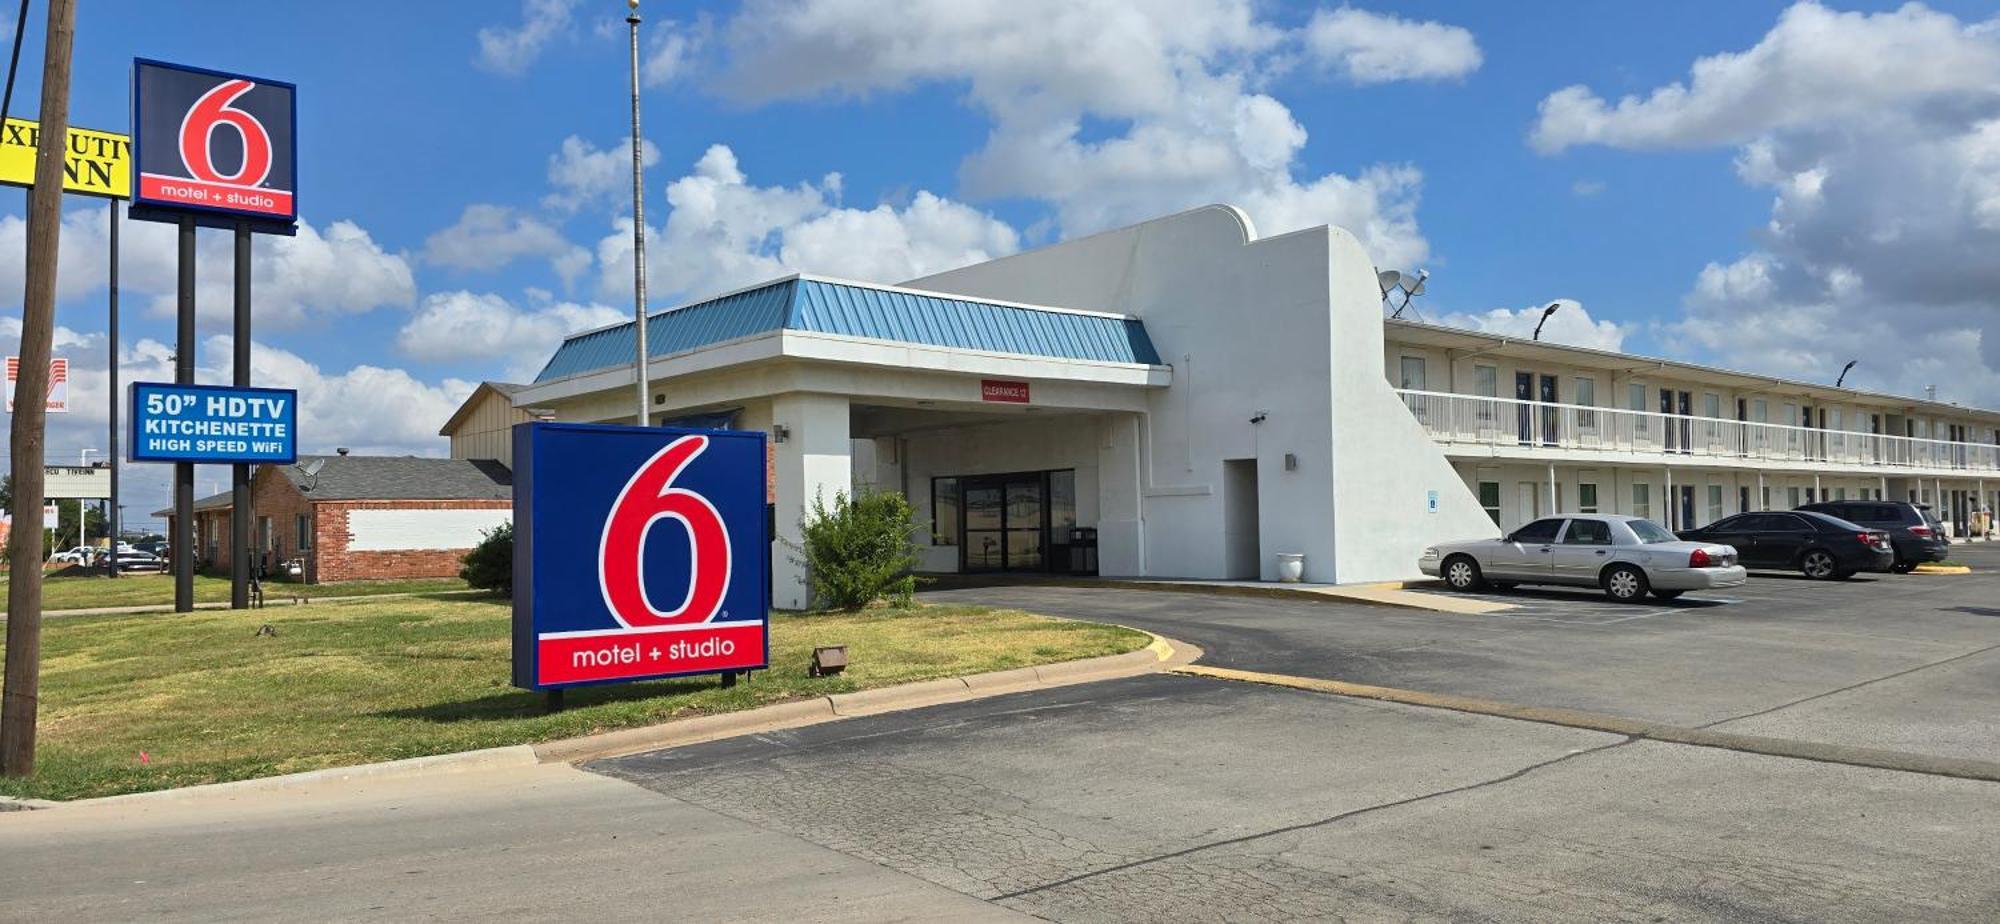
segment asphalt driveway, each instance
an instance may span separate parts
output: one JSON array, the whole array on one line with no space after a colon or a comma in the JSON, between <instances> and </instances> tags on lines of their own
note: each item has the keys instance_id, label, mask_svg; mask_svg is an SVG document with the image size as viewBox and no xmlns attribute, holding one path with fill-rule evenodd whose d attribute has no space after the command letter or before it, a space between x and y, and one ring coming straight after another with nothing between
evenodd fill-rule
<instances>
[{"instance_id":1,"label":"asphalt driveway","mask_svg":"<svg viewBox=\"0 0 2000 924\"><path fill-rule=\"evenodd\" d=\"M1209 678L1167 675L1010 696L602 761L590 769L1012 909L1058 921L1169 920L1843 921L1999 919L2000 783L1644 740L1597 731ZM1670 606L1610 607L1585 594L1533 594L1507 615L1463 616L1342 604L1118 590L1011 586L939 592L928 596L1124 622L1202 645L1206 664L1556 706L1736 731L1946 756L2000 759L1993 709L2000 671L2000 573L1813 584L1775 578Z\"/></svg>"}]
</instances>

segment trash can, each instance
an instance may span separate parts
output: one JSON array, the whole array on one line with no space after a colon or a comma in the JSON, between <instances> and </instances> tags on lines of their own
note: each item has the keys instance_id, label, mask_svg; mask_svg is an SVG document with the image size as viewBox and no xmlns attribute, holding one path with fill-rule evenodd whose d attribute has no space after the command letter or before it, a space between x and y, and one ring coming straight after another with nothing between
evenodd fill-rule
<instances>
[{"instance_id":1,"label":"trash can","mask_svg":"<svg viewBox=\"0 0 2000 924\"><path fill-rule=\"evenodd\" d=\"M1299 583L1302 579L1305 557L1303 553L1289 553L1281 552L1275 554L1279 582L1292 583Z\"/></svg>"},{"instance_id":2,"label":"trash can","mask_svg":"<svg viewBox=\"0 0 2000 924\"><path fill-rule=\"evenodd\" d=\"M1094 576L1098 570L1097 530L1093 528L1070 528L1068 532L1069 573L1073 575Z\"/></svg>"}]
</instances>

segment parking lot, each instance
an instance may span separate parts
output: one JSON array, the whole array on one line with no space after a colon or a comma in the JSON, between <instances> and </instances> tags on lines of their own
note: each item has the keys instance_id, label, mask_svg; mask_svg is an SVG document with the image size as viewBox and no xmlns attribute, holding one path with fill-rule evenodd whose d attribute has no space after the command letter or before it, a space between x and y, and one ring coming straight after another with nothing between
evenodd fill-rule
<instances>
[{"instance_id":1,"label":"parking lot","mask_svg":"<svg viewBox=\"0 0 2000 924\"><path fill-rule=\"evenodd\" d=\"M1197 676L1139 678L882 716L605 761L592 767L659 793L842 851L1016 911L1054 920L1287 920L1292 919L1990 921L2000 916L1991 858L2000 850L2000 783L1927 770L1934 758L1999 762L2000 551L1957 554L1981 574L1891 576L1824 584L1762 574L1731 594L1691 595L1668 605L1614 605L1586 592L1530 591L1495 596L1519 608L1477 616L1311 601L1064 587L995 587L934 592L932 599L997 603L1134 624L1204 647L1203 664L1302 680L1327 679L1637 719L1743 739L1745 747L1691 745L1528 720ZM1874 766L1814 757L1819 746L1867 749Z\"/></svg>"}]
</instances>

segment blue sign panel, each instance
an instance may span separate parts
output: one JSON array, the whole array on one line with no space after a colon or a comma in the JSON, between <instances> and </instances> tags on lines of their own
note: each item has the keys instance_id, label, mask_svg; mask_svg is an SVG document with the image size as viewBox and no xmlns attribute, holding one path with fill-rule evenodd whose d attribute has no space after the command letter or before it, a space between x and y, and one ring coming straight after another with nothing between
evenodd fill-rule
<instances>
[{"instance_id":1,"label":"blue sign panel","mask_svg":"<svg viewBox=\"0 0 2000 924\"><path fill-rule=\"evenodd\" d=\"M766 446L763 432L612 426L537 422L513 427L515 537L512 683L531 690L765 668L768 660L769 540L766 513Z\"/></svg>"},{"instance_id":2,"label":"blue sign panel","mask_svg":"<svg viewBox=\"0 0 2000 924\"><path fill-rule=\"evenodd\" d=\"M130 460L135 462L254 463L291 463L296 461L297 394L296 390L135 382L130 389Z\"/></svg>"}]
</instances>

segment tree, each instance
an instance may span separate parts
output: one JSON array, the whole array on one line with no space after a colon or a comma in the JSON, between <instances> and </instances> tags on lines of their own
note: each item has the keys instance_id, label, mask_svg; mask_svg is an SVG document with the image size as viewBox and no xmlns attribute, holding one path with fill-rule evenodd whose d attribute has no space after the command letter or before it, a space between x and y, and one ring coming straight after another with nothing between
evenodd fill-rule
<instances>
[{"instance_id":1,"label":"tree","mask_svg":"<svg viewBox=\"0 0 2000 924\"><path fill-rule=\"evenodd\" d=\"M513 584L513 525L508 522L485 532L482 541L462 558L461 578L474 588L492 590L511 596Z\"/></svg>"},{"instance_id":2,"label":"tree","mask_svg":"<svg viewBox=\"0 0 2000 924\"><path fill-rule=\"evenodd\" d=\"M814 603L826 607L855 611L887 596L901 606L908 605L917 581L911 573L918 563L913 510L901 493L871 492L851 500L844 492L836 494L830 507L817 496L802 524L802 550Z\"/></svg>"}]
</instances>

